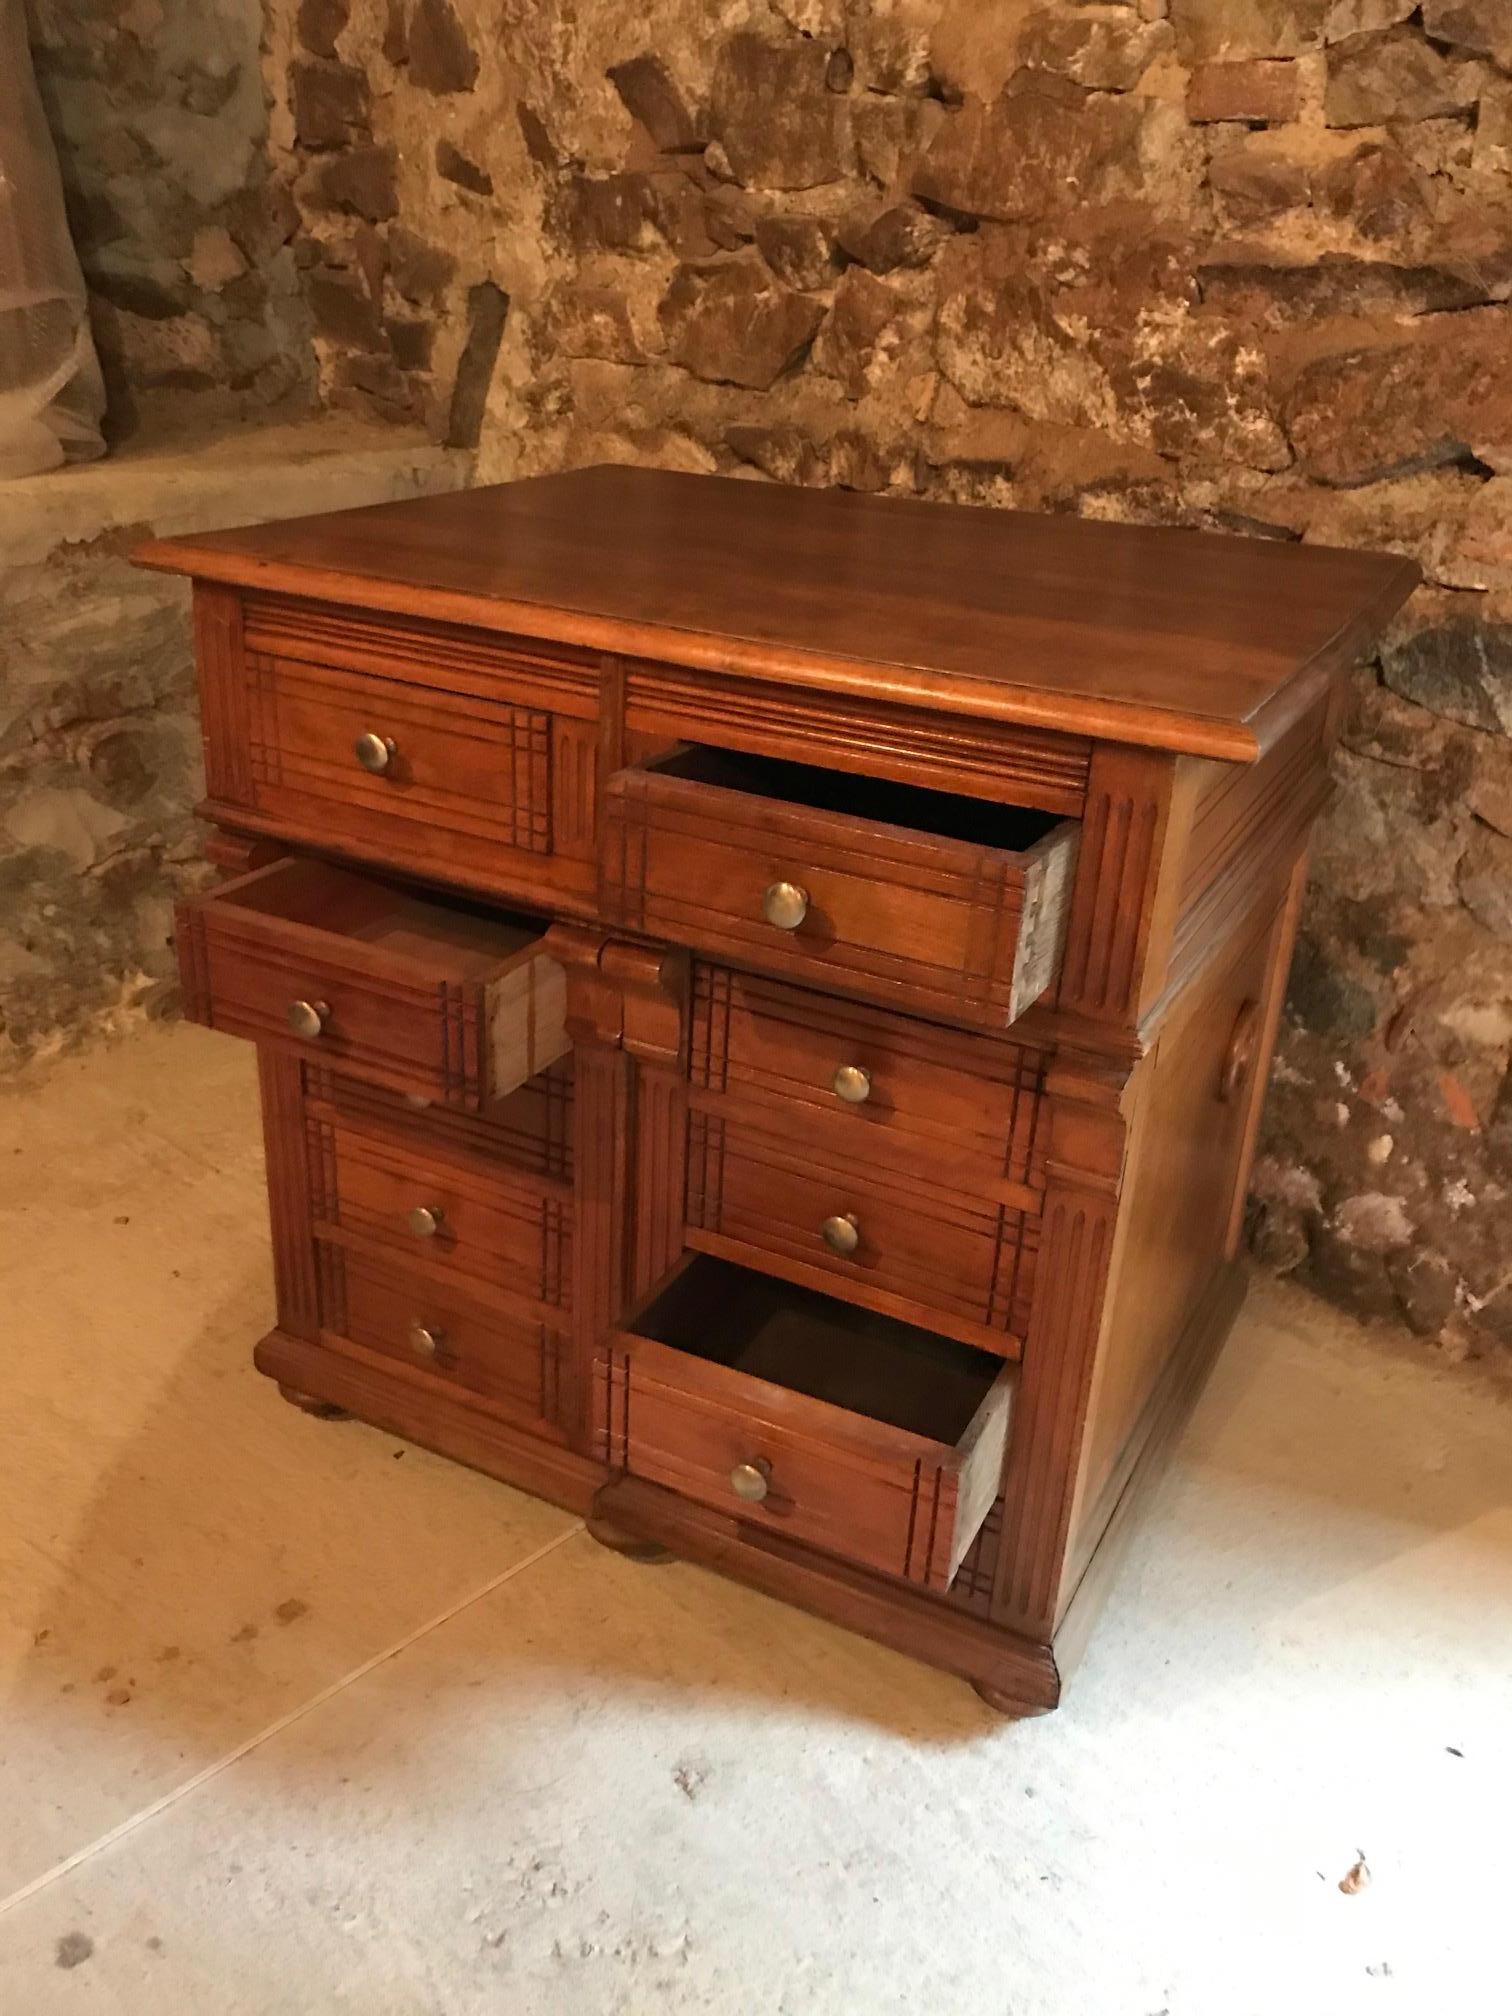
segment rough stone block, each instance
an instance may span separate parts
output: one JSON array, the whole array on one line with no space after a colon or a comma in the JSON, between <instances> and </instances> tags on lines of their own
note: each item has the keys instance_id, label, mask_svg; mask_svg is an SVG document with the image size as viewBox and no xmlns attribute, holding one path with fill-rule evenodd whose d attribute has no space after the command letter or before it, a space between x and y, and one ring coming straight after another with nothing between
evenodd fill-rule
<instances>
[{"instance_id":1,"label":"rough stone block","mask_svg":"<svg viewBox=\"0 0 1512 2016\"><path fill-rule=\"evenodd\" d=\"M675 80L659 57L648 53L611 66L607 73L628 112L643 126L656 147L667 152L700 152L706 139Z\"/></svg>"},{"instance_id":2,"label":"rough stone block","mask_svg":"<svg viewBox=\"0 0 1512 2016\"><path fill-rule=\"evenodd\" d=\"M883 210L854 213L841 224L837 239L845 253L877 275L898 269L926 267L950 232L938 218L914 204L899 204Z\"/></svg>"},{"instance_id":3,"label":"rough stone block","mask_svg":"<svg viewBox=\"0 0 1512 2016\"><path fill-rule=\"evenodd\" d=\"M1128 95L1088 94L1064 80L1041 73L1021 71L991 106L972 100L944 121L912 180L914 195L946 211L1006 223L1031 217L1058 219L1080 207L1157 194L1178 210L1186 209L1199 175L1194 153L1162 144L1173 136L1171 108Z\"/></svg>"},{"instance_id":4,"label":"rough stone block","mask_svg":"<svg viewBox=\"0 0 1512 2016\"><path fill-rule=\"evenodd\" d=\"M755 242L776 276L792 288L809 289L824 286L833 278L837 267L835 229L822 218L771 216L758 219L755 226Z\"/></svg>"},{"instance_id":5,"label":"rough stone block","mask_svg":"<svg viewBox=\"0 0 1512 2016\"><path fill-rule=\"evenodd\" d=\"M509 309L509 297L494 283L486 280L469 289L467 335L458 365L449 412L446 436L447 446L475 448L480 438L487 399Z\"/></svg>"},{"instance_id":6,"label":"rough stone block","mask_svg":"<svg viewBox=\"0 0 1512 2016\"><path fill-rule=\"evenodd\" d=\"M398 215L396 151L392 145L371 145L319 159L301 182L298 193L313 210L353 214L378 224Z\"/></svg>"},{"instance_id":7,"label":"rough stone block","mask_svg":"<svg viewBox=\"0 0 1512 2016\"><path fill-rule=\"evenodd\" d=\"M1257 124L1281 124L1296 118L1300 105L1300 85L1297 64L1289 61L1240 61L1203 64L1192 73L1187 96L1187 115L1197 123L1230 121Z\"/></svg>"},{"instance_id":8,"label":"rough stone block","mask_svg":"<svg viewBox=\"0 0 1512 2016\"><path fill-rule=\"evenodd\" d=\"M406 42L408 72L411 82L434 94L447 95L470 91L478 80L479 62L461 22L449 0L418 0L409 21Z\"/></svg>"},{"instance_id":9,"label":"rough stone block","mask_svg":"<svg viewBox=\"0 0 1512 2016\"><path fill-rule=\"evenodd\" d=\"M1512 462L1512 376L1506 364L1512 333L1512 311L1488 307L1460 315L1425 317L1396 341L1384 330L1380 341L1319 358L1299 372L1286 401L1284 421L1304 472L1324 482L1347 486L1453 464L1473 456L1498 468Z\"/></svg>"},{"instance_id":10,"label":"rough stone block","mask_svg":"<svg viewBox=\"0 0 1512 2016\"><path fill-rule=\"evenodd\" d=\"M848 103L827 88L828 51L816 41L771 41L756 32L732 35L719 52L711 85L710 124L736 180L752 188L799 190L837 181L848 171L852 156Z\"/></svg>"},{"instance_id":11,"label":"rough stone block","mask_svg":"<svg viewBox=\"0 0 1512 2016\"><path fill-rule=\"evenodd\" d=\"M368 80L364 72L352 66L328 61L297 60L290 68L290 101L297 145L313 151L342 147L371 136Z\"/></svg>"},{"instance_id":12,"label":"rough stone block","mask_svg":"<svg viewBox=\"0 0 1512 2016\"><path fill-rule=\"evenodd\" d=\"M683 268L674 279L659 310L671 359L700 379L766 390L806 352L824 316L824 306L782 286L756 257L744 256L704 268Z\"/></svg>"},{"instance_id":13,"label":"rough stone block","mask_svg":"<svg viewBox=\"0 0 1512 2016\"><path fill-rule=\"evenodd\" d=\"M442 178L474 195L491 196L494 192L493 177L444 136L436 142L435 157L436 171Z\"/></svg>"},{"instance_id":14,"label":"rough stone block","mask_svg":"<svg viewBox=\"0 0 1512 2016\"><path fill-rule=\"evenodd\" d=\"M1025 26L1019 45L1020 60L1029 67L1056 72L1091 90L1131 91L1155 60L1173 46L1172 30L1165 20L1145 21L1127 7L1081 6L1068 13L1047 9L1033 16Z\"/></svg>"},{"instance_id":15,"label":"rough stone block","mask_svg":"<svg viewBox=\"0 0 1512 2016\"><path fill-rule=\"evenodd\" d=\"M1392 121L1419 121L1468 111L1476 105L1483 85L1479 66L1440 52L1410 25L1384 33L1361 35L1336 44L1328 50L1325 115L1330 126L1347 128L1380 125Z\"/></svg>"}]
</instances>

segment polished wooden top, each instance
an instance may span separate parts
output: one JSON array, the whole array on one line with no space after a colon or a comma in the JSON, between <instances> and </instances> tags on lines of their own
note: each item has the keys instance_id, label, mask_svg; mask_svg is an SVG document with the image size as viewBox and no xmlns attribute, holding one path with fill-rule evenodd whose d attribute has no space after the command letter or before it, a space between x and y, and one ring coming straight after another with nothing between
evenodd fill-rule
<instances>
[{"instance_id":1,"label":"polished wooden top","mask_svg":"<svg viewBox=\"0 0 1512 2016\"><path fill-rule=\"evenodd\" d=\"M1386 555L610 466L441 496L151 543L136 555L144 564L216 581L750 676L1239 761L1253 761L1311 703L1325 677L1359 657L1419 579L1411 561Z\"/></svg>"}]
</instances>

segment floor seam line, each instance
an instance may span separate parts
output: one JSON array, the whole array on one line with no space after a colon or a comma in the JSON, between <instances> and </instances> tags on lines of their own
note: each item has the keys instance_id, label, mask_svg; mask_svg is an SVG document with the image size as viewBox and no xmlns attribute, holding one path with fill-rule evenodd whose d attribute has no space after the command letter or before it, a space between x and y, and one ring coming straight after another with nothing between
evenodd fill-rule
<instances>
[{"instance_id":1,"label":"floor seam line","mask_svg":"<svg viewBox=\"0 0 1512 2016\"><path fill-rule=\"evenodd\" d=\"M0 1900L0 1918L157 1818L332 1699L546 1558L556 1549L585 1530L583 1520L576 1520L558 1535L399 1640L374 1655L143 1808Z\"/></svg>"}]
</instances>

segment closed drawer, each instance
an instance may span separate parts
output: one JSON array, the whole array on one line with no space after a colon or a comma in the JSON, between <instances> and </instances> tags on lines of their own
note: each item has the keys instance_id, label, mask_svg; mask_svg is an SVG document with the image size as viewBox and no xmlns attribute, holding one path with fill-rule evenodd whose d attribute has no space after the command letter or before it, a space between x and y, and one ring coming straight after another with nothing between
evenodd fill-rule
<instances>
[{"instance_id":1,"label":"closed drawer","mask_svg":"<svg viewBox=\"0 0 1512 2016\"><path fill-rule=\"evenodd\" d=\"M398 1094L305 1060L303 1076L307 1109L360 1129L402 1135L412 1146L487 1164L490 1170L501 1163L535 1174L571 1182L574 1063L570 1054L476 1115Z\"/></svg>"},{"instance_id":2,"label":"closed drawer","mask_svg":"<svg viewBox=\"0 0 1512 2016\"><path fill-rule=\"evenodd\" d=\"M769 1531L932 1589L947 1588L998 1493L1017 1371L982 1351L702 1256L693 1259L627 1330L616 1333L594 1372L597 1453L608 1463Z\"/></svg>"},{"instance_id":3,"label":"closed drawer","mask_svg":"<svg viewBox=\"0 0 1512 2016\"><path fill-rule=\"evenodd\" d=\"M399 1092L477 1112L564 1056L570 1046L565 1026L565 975L543 948L541 924L474 907L423 899L320 862L292 858L264 867L177 907L176 931L187 1015L211 1027L288 1049Z\"/></svg>"},{"instance_id":4,"label":"closed drawer","mask_svg":"<svg viewBox=\"0 0 1512 2016\"><path fill-rule=\"evenodd\" d=\"M397 1132L352 1125L315 1108L307 1116L307 1160L315 1235L422 1273L493 1303L501 1296L510 1307L564 1312L570 1305L571 1199L566 1185L535 1180L520 1171L438 1151L430 1142L414 1142Z\"/></svg>"},{"instance_id":5,"label":"closed drawer","mask_svg":"<svg viewBox=\"0 0 1512 2016\"><path fill-rule=\"evenodd\" d=\"M428 873L471 880L502 854L546 856L552 853L553 716L545 711L335 665L315 664L252 650L246 655L247 781L253 806L264 819L319 831L325 843Z\"/></svg>"},{"instance_id":6,"label":"closed drawer","mask_svg":"<svg viewBox=\"0 0 1512 2016\"><path fill-rule=\"evenodd\" d=\"M323 1326L343 1339L384 1358L419 1369L484 1400L501 1414L532 1427L557 1420L562 1339L559 1329L544 1321L519 1318L489 1307L426 1273L337 1248L327 1253L320 1271Z\"/></svg>"},{"instance_id":7,"label":"closed drawer","mask_svg":"<svg viewBox=\"0 0 1512 2016\"><path fill-rule=\"evenodd\" d=\"M609 919L783 977L988 1028L1005 1028L1052 985L1059 970L1079 828L1046 815L761 757L694 746L615 774L607 788L601 831L601 906Z\"/></svg>"},{"instance_id":8,"label":"closed drawer","mask_svg":"<svg viewBox=\"0 0 1512 2016\"><path fill-rule=\"evenodd\" d=\"M690 1115L685 1237L690 1246L774 1268L790 1277L889 1313L923 1316L950 1334L1007 1351L1023 1339L1029 1315L1039 1236L1038 1214L948 1187L928 1173L866 1153L852 1160L792 1129L771 1133L736 1111L695 1112Z\"/></svg>"},{"instance_id":9,"label":"closed drawer","mask_svg":"<svg viewBox=\"0 0 1512 2016\"><path fill-rule=\"evenodd\" d=\"M821 1134L839 1150L861 1160L885 1163L899 1157L925 1157L948 1178L1023 1208L1037 1208L1043 1192L1041 1121L1045 1053L1001 1038L966 1033L891 1012L834 999L769 979L701 963L693 971L689 1081L696 1101L740 1104L773 1115L768 1125L810 1138Z\"/></svg>"}]
</instances>

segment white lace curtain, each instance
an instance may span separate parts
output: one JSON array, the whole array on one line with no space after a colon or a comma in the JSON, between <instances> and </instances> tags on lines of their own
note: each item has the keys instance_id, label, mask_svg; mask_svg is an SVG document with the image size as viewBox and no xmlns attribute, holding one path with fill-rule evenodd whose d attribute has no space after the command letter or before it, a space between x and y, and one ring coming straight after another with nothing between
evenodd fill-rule
<instances>
[{"instance_id":1,"label":"white lace curtain","mask_svg":"<svg viewBox=\"0 0 1512 2016\"><path fill-rule=\"evenodd\" d=\"M87 317L85 286L67 224L57 159L38 95L26 31L24 0L0 0L0 478L29 474L101 455L104 391Z\"/></svg>"}]
</instances>

